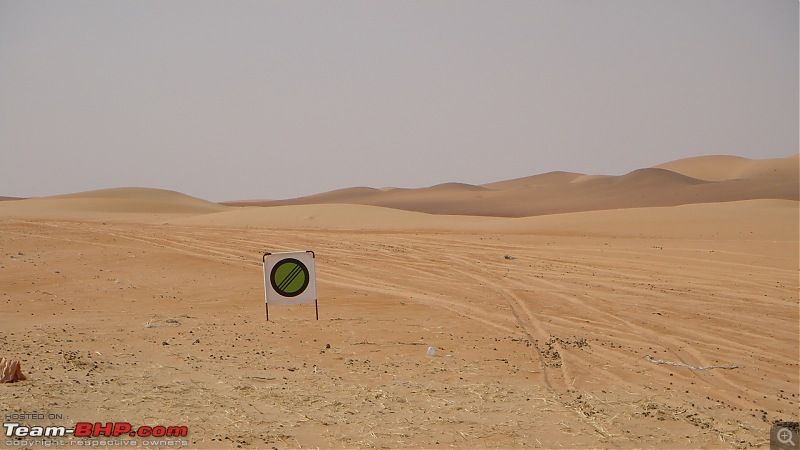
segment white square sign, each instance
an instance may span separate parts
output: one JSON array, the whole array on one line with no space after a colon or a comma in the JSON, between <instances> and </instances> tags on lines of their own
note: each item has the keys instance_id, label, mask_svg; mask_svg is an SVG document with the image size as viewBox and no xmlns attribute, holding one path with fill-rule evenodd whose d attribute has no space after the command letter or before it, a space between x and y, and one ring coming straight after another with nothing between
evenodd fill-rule
<instances>
[{"instance_id":1,"label":"white square sign","mask_svg":"<svg viewBox=\"0 0 800 450\"><path fill-rule=\"evenodd\" d=\"M309 303L314 303L317 299L314 256L313 252L307 251L305 252L289 252L265 254L263 260L265 291L265 300L268 305L279 305Z\"/></svg>"}]
</instances>

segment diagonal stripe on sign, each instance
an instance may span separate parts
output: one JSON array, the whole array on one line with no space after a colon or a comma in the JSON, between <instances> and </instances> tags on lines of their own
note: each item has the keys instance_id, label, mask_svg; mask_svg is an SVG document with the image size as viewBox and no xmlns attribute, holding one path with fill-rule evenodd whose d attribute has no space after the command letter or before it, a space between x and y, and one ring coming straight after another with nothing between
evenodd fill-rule
<instances>
[{"instance_id":1,"label":"diagonal stripe on sign","mask_svg":"<svg viewBox=\"0 0 800 450\"><path fill-rule=\"evenodd\" d=\"M281 291L285 291L286 289L302 271L302 267L296 265L290 272L284 280L278 286Z\"/></svg>"},{"instance_id":2,"label":"diagonal stripe on sign","mask_svg":"<svg viewBox=\"0 0 800 450\"><path fill-rule=\"evenodd\" d=\"M279 283L278 286L279 290L284 290L288 285L291 281L292 276L296 274L299 270L301 270L299 266L298 265L294 265L291 269L286 275Z\"/></svg>"},{"instance_id":3,"label":"diagonal stripe on sign","mask_svg":"<svg viewBox=\"0 0 800 450\"><path fill-rule=\"evenodd\" d=\"M293 270L290 276L282 289L280 290L287 291L289 287L290 287L297 277L301 275L303 272L302 268L298 268L301 269L296 271ZM305 275L303 275L303 278L305 278Z\"/></svg>"}]
</instances>

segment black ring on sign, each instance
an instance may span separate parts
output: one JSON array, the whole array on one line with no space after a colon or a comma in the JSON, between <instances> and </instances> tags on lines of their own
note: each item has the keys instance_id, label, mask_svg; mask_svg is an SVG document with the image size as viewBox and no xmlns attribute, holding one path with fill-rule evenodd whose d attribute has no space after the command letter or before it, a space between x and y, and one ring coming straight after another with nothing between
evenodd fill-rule
<instances>
[{"instance_id":1,"label":"black ring on sign","mask_svg":"<svg viewBox=\"0 0 800 450\"><path fill-rule=\"evenodd\" d=\"M287 258L280 261L273 266L270 275L270 283L275 292L284 297L294 297L299 295L304 292L308 285L310 280L309 272L306 266L299 260L292 258ZM278 270L286 264L292 264L294 266L287 276L280 281L280 283L276 282L276 274ZM304 277L302 286L297 290L290 292L285 290L300 273L302 273Z\"/></svg>"}]
</instances>

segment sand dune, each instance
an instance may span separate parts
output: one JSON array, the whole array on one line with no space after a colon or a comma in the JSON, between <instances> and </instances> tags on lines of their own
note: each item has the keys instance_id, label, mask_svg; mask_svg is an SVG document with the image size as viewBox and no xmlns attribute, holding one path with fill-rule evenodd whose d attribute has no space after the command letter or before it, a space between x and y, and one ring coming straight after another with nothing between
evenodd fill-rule
<instances>
[{"instance_id":1,"label":"sand dune","mask_svg":"<svg viewBox=\"0 0 800 450\"><path fill-rule=\"evenodd\" d=\"M764 160L753 160L741 157L720 155L695 157L678 160L654 166L660 168L683 174L695 178L710 181L720 181L736 179L749 179L763 177L786 178L798 179L799 163L798 154L789 157Z\"/></svg>"},{"instance_id":2,"label":"sand dune","mask_svg":"<svg viewBox=\"0 0 800 450\"><path fill-rule=\"evenodd\" d=\"M287 218L324 216L323 226L339 223L339 218L352 218L363 225L349 224L352 229L383 228L385 223L403 222L410 216L343 205L359 205L447 216L455 215L493 217L528 217L576 212L727 202L760 199L798 200L800 196L798 169L798 155L786 158L756 160L727 156L712 156L682 159L654 167L636 170L621 176L602 176L563 172L554 172L476 186L462 183L446 183L418 189L353 187L289 200L228 202L228 205L278 207L308 205L321 205L317 210L284 209L268 212L247 210L225 215L229 207L170 191L146 188L118 188L0 203L0 216L67 217L94 214L98 217L113 217L120 214L133 218L135 213L147 213L159 216L153 220L167 220L171 215L185 216L221 213L209 219L224 222L236 221L235 216L250 224L263 218L285 224ZM436 220L423 216L413 216L426 218L418 223L438 227ZM477 222L473 219L465 219L463 223Z\"/></svg>"},{"instance_id":3,"label":"sand dune","mask_svg":"<svg viewBox=\"0 0 800 450\"><path fill-rule=\"evenodd\" d=\"M202 226L258 227L284 229L374 231L390 232L401 231L415 231L552 235L649 237L699 239L707 238L760 240L765 239L798 239L800 210L796 201L784 200L749 200L733 202L685 205L673 207L649 207L591 211L516 218L431 214L362 205L295 205L265 208L234 208L224 212L180 218L170 222L176 224Z\"/></svg>"},{"instance_id":4,"label":"sand dune","mask_svg":"<svg viewBox=\"0 0 800 450\"><path fill-rule=\"evenodd\" d=\"M646 168L633 171L621 176L606 178L601 180L591 181L595 186L600 186L604 184L613 184L622 186L626 188L644 187L650 185L659 187L664 186L685 186L703 184L707 184L704 181L671 171L658 168Z\"/></svg>"},{"instance_id":5,"label":"sand dune","mask_svg":"<svg viewBox=\"0 0 800 450\"><path fill-rule=\"evenodd\" d=\"M668 170L702 180L713 181L720 181L737 178L733 175L747 167L751 160L737 156L721 155L711 155L707 156L694 157L677 160L657 165L653 167Z\"/></svg>"},{"instance_id":6,"label":"sand dune","mask_svg":"<svg viewBox=\"0 0 800 450\"><path fill-rule=\"evenodd\" d=\"M602 176L563 172L555 172L476 186L456 183L452 183L417 189L390 189L352 188L288 200L227 202L231 206L277 206L315 204L356 204L378 206L434 214L513 217L520 217L594 210L664 206L759 199L800 199L797 155L791 157L766 160L752 160L728 156L715 156L692 158L670 162L655 167L636 170L622 176Z\"/></svg>"},{"instance_id":7,"label":"sand dune","mask_svg":"<svg viewBox=\"0 0 800 450\"><path fill-rule=\"evenodd\" d=\"M228 208L174 192L154 189L131 188L106 190L11 202L0 204L0 217L54 219L90 221L112 220L160 224L167 220L170 224L199 226L252 227L279 229L402 232L411 231L557 235L566 234L585 236L615 236L627 229L625 236L639 237L741 239L765 239L771 236L786 239L797 238L798 222L798 201L766 199L715 203L690 204L672 207L647 206L552 214L516 218L483 216L433 214L388 207L352 204L314 204L261 207ZM636 183L649 184L662 177L672 180L678 186L698 184L696 180L658 169L646 169L621 177L600 179L596 182L627 187ZM445 203L446 196L422 196L420 191L415 191L422 199L419 203L433 199ZM446 194L461 191L461 186L435 188ZM527 194L525 185L517 188Z\"/></svg>"},{"instance_id":8,"label":"sand dune","mask_svg":"<svg viewBox=\"0 0 800 450\"><path fill-rule=\"evenodd\" d=\"M572 181L584 175L583 174L559 171L557 171L525 177L480 185L483 187L495 190L502 190L519 188L524 187L533 187L557 185L561 185Z\"/></svg>"},{"instance_id":9,"label":"sand dune","mask_svg":"<svg viewBox=\"0 0 800 450\"><path fill-rule=\"evenodd\" d=\"M172 191L149 188L114 188L100 190L0 203L0 216L14 216L54 218L84 217L88 214L98 217L113 217L119 215L152 214L162 216L192 214L205 214L227 210L224 206Z\"/></svg>"}]
</instances>

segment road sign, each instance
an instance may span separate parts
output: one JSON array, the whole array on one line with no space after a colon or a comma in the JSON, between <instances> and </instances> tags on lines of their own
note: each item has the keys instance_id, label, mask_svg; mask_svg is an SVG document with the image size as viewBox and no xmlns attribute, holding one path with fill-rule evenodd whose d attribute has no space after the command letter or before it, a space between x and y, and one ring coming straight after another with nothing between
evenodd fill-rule
<instances>
[{"instance_id":1,"label":"road sign","mask_svg":"<svg viewBox=\"0 0 800 450\"><path fill-rule=\"evenodd\" d=\"M278 305L309 303L317 303L317 296L315 274L315 254L311 251L299 252L265 253L262 258L264 271L265 297L267 316L268 321L268 308L269 304Z\"/></svg>"}]
</instances>

